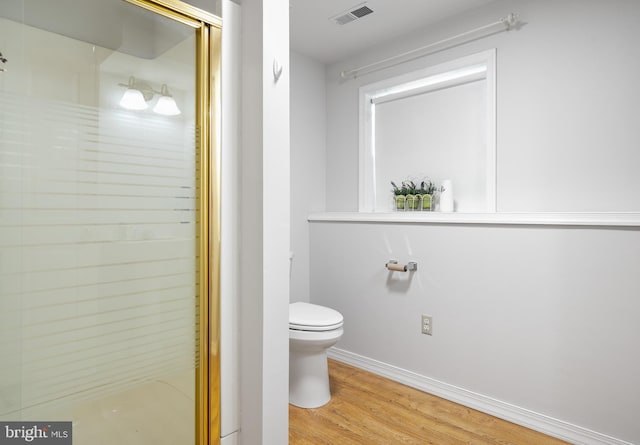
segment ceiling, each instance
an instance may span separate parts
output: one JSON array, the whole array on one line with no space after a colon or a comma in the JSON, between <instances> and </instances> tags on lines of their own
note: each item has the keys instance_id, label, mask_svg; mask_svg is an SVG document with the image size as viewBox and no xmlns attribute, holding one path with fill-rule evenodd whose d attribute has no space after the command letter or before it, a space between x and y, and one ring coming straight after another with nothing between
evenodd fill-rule
<instances>
[{"instance_id":1,"label":"ceiling","mask_svg":"<svg viewBox=\"0 0 640 445\"><path fill-rule=\"evenodd\" d=\"M415 30L426 27L467 10L489 3L494 0L369 0L365 2L361 0L290 0L290 37L292 50L306 55L327 64L343 60L349 56ZM337 25L330 18L363 3L375 12L345 25Z\"/></svg>"},{"instance_id":2,"label":"ceiling","mask_svg":"<svg viewBox=\"0 0 640 445\"><path fill-rule=\"evenodd\" d=\"M94 45L147 59L154 59L194 34L193 29L184 25L120 0L28 0L16 1L0 0L0 17L53 33L65 36Z\"/></svg>"}]
</instances>

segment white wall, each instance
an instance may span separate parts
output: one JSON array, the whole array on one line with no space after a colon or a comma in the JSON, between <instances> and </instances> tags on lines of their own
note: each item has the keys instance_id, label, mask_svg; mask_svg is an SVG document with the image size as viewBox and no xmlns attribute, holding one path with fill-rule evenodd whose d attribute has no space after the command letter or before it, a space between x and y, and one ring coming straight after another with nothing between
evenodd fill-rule
<instances>
[{"instance_id":1,"label":"white wall","mask_svg":"<svg viewBox=\"0 0 640 445\"><path fill-rule=\"evenodd\" d=\"M291 226L291 245L293 256L291 267L291 301L309 301L310 296L309 283L309 233L307 218L309 214L325 210L325 184L326 164L325 153L326 131L325 86L325 65L306 56L293 52L290 56L291 64Z\"/></svg>"},{"instance_id":2,"label":"white wall","mask_svg":"<svg viewBox=\"0 0 640 445\"><path fill-rule=\"evenodd\" d=\"M221 153L221 233L220 298L220 399L221 409L220 418L222 443L235 443L237 431L240 426L239 399L239 338L238 309L240 297L239 243L240 235L239 224L240 206L240 123L240 108L239 104L241 76L241 7L230 0L223 0L221 6L224 23L222 30L221 100L222 104Z\"/></svg>"},{"instance_id":3,"label":"white wall","mask_svg":"<svg viewBox=\"0 0 640 445\"><path fill-rule=\"evenodd\" d=\"M537 226L379 224L312 222L311 227L311 301L336 308L345 315L345 333L337 348L480 394L578 427L580 434L595 431L593 443L640 443L640 431L634 414L640 412L640 359L636 351L640 328L634 317L640 310L640 287L635 277L640 263L640 231L635 228L592 228ZM640 100L640 64L633 49L640 38L640 3L628 0L611 2L566 0L551 1L504 0L379 47L359 57L327 67L327 210L352 212L358 209L358 89L361 85L490 48L497 48L498 141L498 211L640 211L640 176L633 173L640 160L640 133L631 131L637 118L636 105ZM503 33L374 74L347 81L339 81L339 72L418 47L492 21L511 12L520 13L525 24L519 31ZM418 261L419 269L410 282L407 274L389 274L382 265L391 258ZM433 315L434 336L420 334L420 314Z\"/></svg>"},{"instance_id":4,"label":"white wall","mask_svg":"<svg viewBox=\"0 0 640 445\"><path fill-rule=\"evenodd\" d=\"M241 169L241 211L240 272L241 276L240 327L241 331L240 360L241 444L280 445L288 441L288 334L290 224L289 163L289 117L288 2L281 0L247 0L242 2L242 60ZM284 67L279 82L274 82L273 69L274 58Z\"/></svg>"},{"instance_id":5,"label":"white wall","mask_svg":"<svg viewBox=\"0 0 640 445\"><path fill-rule=\"evenodd\" d=\"M598 228L388 224L366 224L316 222L311 224L312 302L335 308L345 316L344 335L336 347L581 427L635 443L640 443L640 426L635 415L640 411L640 360L637 343L640 333L637 315L640 310L640 282L636 279L640 261L640 230ZM383 265L392 257L402 262L417 261L419 270L414 274L388 272ZM433 337L420 333L420 314L433 315Z\"/></svg>"},{"instance_id":6,"label":"white wall","mask_svg":"<svg viewBox=\"0 0 640 445\"><path fill-rule=\"evenodd\" d=\"M498 211L640 211L640 202L636 192L640 187L640 177L633 171L640 161L640 133L631 130L637 126L636 108L640 98L640 60L632 56L640 39L640 29L635 25L640 16L640 3L630 0L601 1L593 0L565 0L557 1L503 0L379 47L350 60L330 66L327 71L327 179L327 209L338 211L357 211L358 115L357 90L362 85L491 48L497 48L497 139ZM338 80L340 72L436 41L496 20L512 11L519 13L525 23L520 30L496 35L383 71L346 81Z\"/></svg>"}]
</instances>

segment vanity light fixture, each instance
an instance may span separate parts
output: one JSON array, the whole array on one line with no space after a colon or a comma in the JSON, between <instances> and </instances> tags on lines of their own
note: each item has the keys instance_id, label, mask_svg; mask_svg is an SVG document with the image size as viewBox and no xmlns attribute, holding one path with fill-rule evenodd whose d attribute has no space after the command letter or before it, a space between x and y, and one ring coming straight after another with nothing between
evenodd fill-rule
<instances>
[{"instance_id":1,"label":"vanity light fixture","mask_svg":"<svg viewBox=\"0 0 640 445\"><path fill-rule=\"evenodd\" d=\"M149 108L148 102L153 99L154 95L158 94L159 97L153 109L155 113L167 116L173 116L181 114L181 112L172 96L169 92L166 84L163 84L160 91L154 90L148 83L138 80L132 75L127 84L117 84L127 88L122 97L119 103L120 106L128 110L140 111Z\"/></svg>"}]
</instances>

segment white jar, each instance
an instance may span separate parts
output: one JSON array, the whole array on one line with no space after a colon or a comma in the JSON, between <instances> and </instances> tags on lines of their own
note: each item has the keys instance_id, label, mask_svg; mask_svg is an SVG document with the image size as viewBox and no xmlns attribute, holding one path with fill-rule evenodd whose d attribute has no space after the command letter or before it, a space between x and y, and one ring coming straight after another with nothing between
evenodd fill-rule
<instances>
[{"instance_id":1,"label":"white jar","mask_svg":"<svg viewBox=\"0 0 640 445\"><path fill-rule=\"evenodd\" d=\"M454 210L453 190L451 179L447 179L442 181L440 197L439 202L439 210L442 212L453 212Z\"/></svg>"}]
</instances>

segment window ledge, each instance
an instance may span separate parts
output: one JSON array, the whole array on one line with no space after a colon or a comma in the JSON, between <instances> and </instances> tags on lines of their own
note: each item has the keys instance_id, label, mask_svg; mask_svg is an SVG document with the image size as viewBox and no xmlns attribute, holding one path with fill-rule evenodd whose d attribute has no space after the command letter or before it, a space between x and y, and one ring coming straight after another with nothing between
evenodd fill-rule
<instances>
[{"instance_id":1,"label":"window ledge","mask_svg":"<svg viewBox=\"0 0 640 445\"><path fill-rule=\"evenodd\" d=\"M640 212L616 213L612 212L600 213L457 213L423 212L366 213L354 212L328 212L324 213L312 213L307 220L311 222L346 222L387 223L400 224L404 223L417 224L469 224L508 225L542 225L565 226L603 226L636 227L640 226Z\"/></svg>"}]
</instances>

